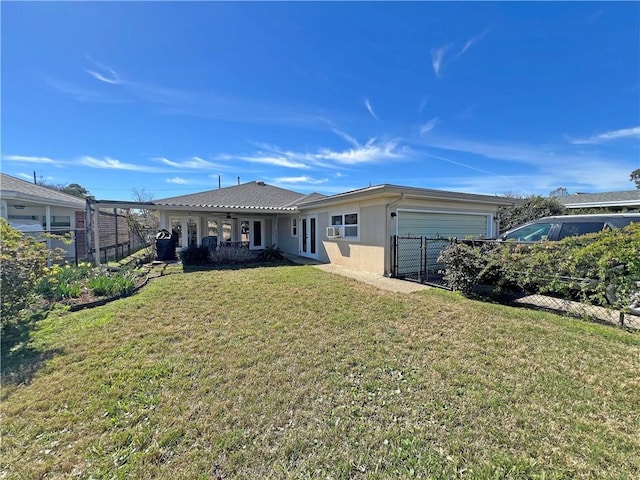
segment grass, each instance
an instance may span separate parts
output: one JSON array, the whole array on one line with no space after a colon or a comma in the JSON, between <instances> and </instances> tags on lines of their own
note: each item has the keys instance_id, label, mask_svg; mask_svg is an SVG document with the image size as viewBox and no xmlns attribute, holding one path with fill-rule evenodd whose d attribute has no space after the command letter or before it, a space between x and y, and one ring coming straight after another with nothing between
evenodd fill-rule
<instances>
[{"instance_id":1,"label":"grass","mask_svg":"<svg viewBox=\"0 0 640 480\"><path fill-rule=\"evenodd\" d=\"M640 336L626 331L538 312L480 303L443 291L432 290L412 295L388 293L308 267L282 267L183 273L161 277L133 297L74 314L54 313L40 323L28 347L39 353L39 366L3 364L1 478L162 478L170 479L297 478L443 478L638 478L640 474Z\"/></svg>"}]
</instances>

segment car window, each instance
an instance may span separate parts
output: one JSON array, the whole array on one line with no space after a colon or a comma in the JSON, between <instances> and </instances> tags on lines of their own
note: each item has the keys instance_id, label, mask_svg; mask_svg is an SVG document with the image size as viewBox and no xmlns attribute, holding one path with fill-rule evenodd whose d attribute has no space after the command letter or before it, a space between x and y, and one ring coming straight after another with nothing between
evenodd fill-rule
<instances>
[{"instance_id":1,"label":"car window","mask_svg":"<svg viewBox=\"0 0 640 480\"><path fill-rule=\"evenodd\" d=\"M531 242L536 241L546 240L552 228L558 224L554 223L538 223L534 224L526 225L506 234L503 238L504 240L525 241Z\"/></svg>"},{"instance_id":2,"label":"car window","mask_svg":"<svg viewBox=\"0 0 640 480\"><path fill-rule=\"evenodd\" d=\"M577 236L602 231L604 227L604 222L601 221L597 222L587 222L563 223L558 236L558 240L571 236Z\"/></svg>"}]
</instances>

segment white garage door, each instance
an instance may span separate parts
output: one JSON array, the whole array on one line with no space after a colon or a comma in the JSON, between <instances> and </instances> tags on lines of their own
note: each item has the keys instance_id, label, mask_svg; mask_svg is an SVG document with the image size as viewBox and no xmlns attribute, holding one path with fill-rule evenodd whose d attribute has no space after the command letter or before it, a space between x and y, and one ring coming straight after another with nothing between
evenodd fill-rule
<instances>
[{"instance_id":1,"label":"white garage door","mask_svg":"<svg viewBox=\"0 0 640 480\"><path fill-rule=\"evenodd\" d=\"M485 237L489 234L488 225L489 215L442 213L410 212L398 211L398 235L401 237L422 237L437 238L441 237L448 238L455 237L460 239L471 238Z\"/></svg>"}]
</instances>

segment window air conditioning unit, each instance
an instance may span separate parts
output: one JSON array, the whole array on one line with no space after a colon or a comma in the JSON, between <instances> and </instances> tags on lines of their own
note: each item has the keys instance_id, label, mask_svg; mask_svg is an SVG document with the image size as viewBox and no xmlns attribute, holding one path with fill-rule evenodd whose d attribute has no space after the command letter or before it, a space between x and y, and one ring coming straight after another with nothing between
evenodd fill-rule
<instances>
[{"instance_id":1,"label":"window air conditioning unit","mask_svg":"<svg viewBox=\"0 0 640 480\"><path fill-rule=\"evenodd\" d=\"M341 237L340 228L341 227L333 226L331 227L327 227L326 232L327 239L328 238L337 238Z\"/></svg>"}]
</instances>

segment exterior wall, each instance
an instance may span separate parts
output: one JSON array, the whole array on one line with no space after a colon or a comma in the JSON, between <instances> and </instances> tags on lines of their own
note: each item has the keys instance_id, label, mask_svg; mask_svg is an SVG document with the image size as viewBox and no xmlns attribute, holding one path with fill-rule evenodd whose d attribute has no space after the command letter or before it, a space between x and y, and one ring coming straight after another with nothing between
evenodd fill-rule
<instances>
[{"instance_id":1,"label":"exterior wall","mask_svg":"<svg viewBox=\"0 0 640 480\"><path fill-rule=\"evenodd\" d=\"M278 219L277 230L277 234L278 238L277 245L282 251L289 254L298 255L299 253L299 236L293 237L292 232L291 223L294 218L299 222L298 215L280 215Z\"/></svg>"},{"instance_id":2,"label":"exterior wall","mask_svg":"<svg viewBox=\"0 0 640 480\"><path fill-rule=\"evenodd\" d=\"M338 205L319 208L302 213L317 213L319 246L318 256L319 260L354 269L380 274L388 274L390 270L390 251L391 236L397 234L397 216L392 217L391 213L397 214L398 210L414 210L427 212L454 213L469 213L491 215L490 219L494 220L498 206L486 203L482 203L409 199L396 203L399 197L389 197L349 202ZM330 239L326 237L326 227L330 225L331 214L359 212L359 238L355 239L344 238ZM490 236L495 233L495 220L490 222Z\"/></svg>"},{"instance_id":3,"label":"exterior wall","mask_svg":"<svg viewBox=\"0 0 640 480\"><path fill-rule=\"evenodd\" d=\"M349 268L381 274L385 273L385 230L386 204L379 201L366 201L350 202L332 207L327 207L307 212L317 214L318 222L318 260ZM331 224L331 214L358 213L358 239L342 238L331 239L326 236L326 228Z\"/></svg>"}]
</instances>

